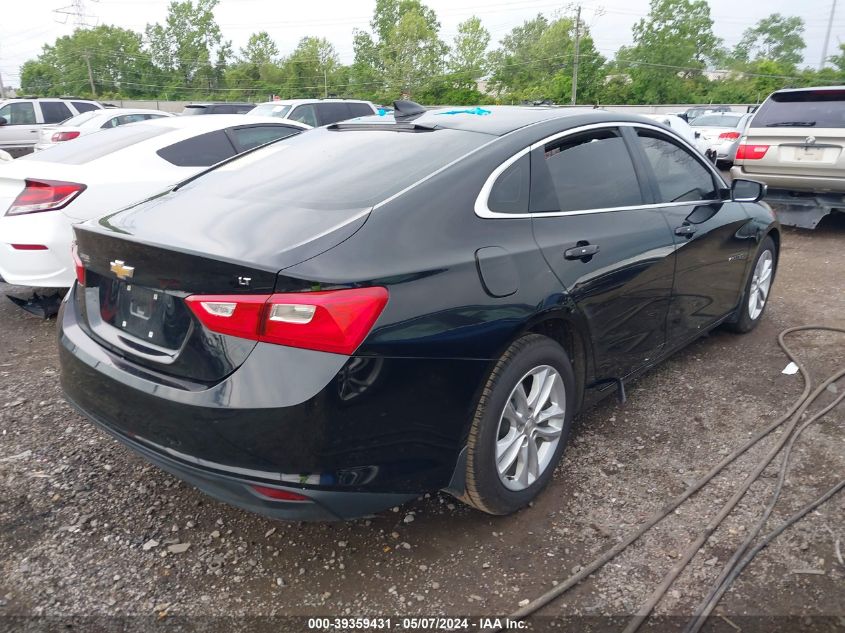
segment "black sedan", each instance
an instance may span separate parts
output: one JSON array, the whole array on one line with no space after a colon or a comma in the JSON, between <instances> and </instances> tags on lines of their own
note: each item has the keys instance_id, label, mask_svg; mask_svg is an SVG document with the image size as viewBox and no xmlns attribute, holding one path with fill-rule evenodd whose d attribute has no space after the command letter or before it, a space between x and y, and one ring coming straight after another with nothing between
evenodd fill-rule
<instances>
[{"instance_id":1,"label":"black sedan","mask_svg":"<svg viewBox=\"0 0 845 633\"><path fill-rule=\"evenodd\" d=\"M61 380L68 399L91 419L151 461L219 499L270 516L291 519L342 519L365 515L441 488L489 514L508 514L525 505L545 487L559 461L575 414L606 394L624 395L627 382L717 325L745 333L761 320L774 276L781 233L757 183L737 179L730 187L706 160L672 131L647 119L595 110L501 107L425 111L399 102L395 113L335 124L258 149L142 203L76 229L78 282L66 297L60 319Z\"/></svg>"}]
</instances>

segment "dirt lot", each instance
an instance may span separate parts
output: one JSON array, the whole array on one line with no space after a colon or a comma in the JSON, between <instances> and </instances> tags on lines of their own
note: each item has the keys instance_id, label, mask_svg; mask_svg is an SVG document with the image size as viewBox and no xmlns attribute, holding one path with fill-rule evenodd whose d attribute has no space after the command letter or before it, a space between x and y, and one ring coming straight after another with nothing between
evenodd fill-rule
<instances>
[{"instance_id":1,"label":"dirt lot","mask_svg":"<svg viewBox=\"0 0 845 633\"><path fill-rule=\"evenodd\" d=\"M825 223L817 232L785 231L781 264L764 321L752 334L740 336L718 331L689 347L631 386L626 406L610 400L581 416L569 448L551 486L533 506L511 517L493 518L468 509L447 495L436 494L368 519L342 524L289 524L274 522L218 503L146 463L86 422L63 402L58 383L54 320L41 321L0 300L0 614L57 616L138 615L155 618L191 615L269 615L508 614L523 600L535 598L607 548L758 429L777 417L802 391L801 377L781 374L787 361L776 344L777 332L789 326L814 323L845 326L845 221ZM835 553L836 542L845 553L845 494L840 494L783 535L754 561L720 603L709 630L729 630L747 614L830 616L826 625L845 627L845 568ZM622 615L634 613L691 540L778 436L771 436L607 567L544 610L543 615ZM778 522L841 478L845 470L845 407L838 408L802 436L774 519ZM689 613L760 512L776 477L772 466L674 585L656 613L675 616ZM828 376L845 359L845 335L809 334L793 338L816 381ZM190 544L185 552L171 553L168 544ZM16 621L0 617L0 629Z\"/></svg>"}]
</instances>

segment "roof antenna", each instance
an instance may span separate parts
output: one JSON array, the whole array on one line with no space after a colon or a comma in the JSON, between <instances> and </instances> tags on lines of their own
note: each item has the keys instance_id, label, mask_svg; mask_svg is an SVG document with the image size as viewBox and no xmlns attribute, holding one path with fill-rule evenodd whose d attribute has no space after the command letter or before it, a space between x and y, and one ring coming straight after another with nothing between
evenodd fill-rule
<instances>
[{"instance_id":1,"label":"roof antenna","mask_svg":"<svg viewBox=\"0 0 845 633\"><path fill-rule=\"evenodd\" d=\"M420 116L427 111L425 107L415 102L408 100L393 100L394 115L394 119L398 121L404 121L411 120Z\"/></svg>"}]
</instances>

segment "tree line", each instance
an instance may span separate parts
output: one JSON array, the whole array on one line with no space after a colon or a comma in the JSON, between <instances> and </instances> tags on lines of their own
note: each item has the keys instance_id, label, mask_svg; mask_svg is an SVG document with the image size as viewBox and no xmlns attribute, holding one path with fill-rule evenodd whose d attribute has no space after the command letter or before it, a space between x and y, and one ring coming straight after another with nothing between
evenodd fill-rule
<instances>
[{"instance_id":1,"label":"tree line","mask_svg":"<svg viewBox=\"0 0 845 633\"><path fill-rule=\"evenodd\" d=\"M577 49L577 102L582 104L721 103L757 103L777 88L844 83L845 79L845 43L829 60L830 64L821 71L801 67L805 46L803 19L773 13L746 30L738 45L729 49L716 34L707 0L651 0L649 13L633 25L632 43L606 58L596 46L589 28L568 8L548 17L540 13L511 30L491 52L491 35L477 16L461 23L452 42L442 40L437 14L420 0L377 0L369 30L353 30L353 63L343 65L332 42L320 37L304 36L290 54L283 55L267 31L255 32L238 52L224 36L212 12L220 0L172 0L164 24L148 24L143 33L108 25L80 29L45 46L39 56L22 64L21 93L48 96L73 95L106 99L199 99L261 101L274 94L283 98L348 97L388 103L403 94L421 103L451 104L549 102L569 104Z\"/></svg>"}]
</instances>

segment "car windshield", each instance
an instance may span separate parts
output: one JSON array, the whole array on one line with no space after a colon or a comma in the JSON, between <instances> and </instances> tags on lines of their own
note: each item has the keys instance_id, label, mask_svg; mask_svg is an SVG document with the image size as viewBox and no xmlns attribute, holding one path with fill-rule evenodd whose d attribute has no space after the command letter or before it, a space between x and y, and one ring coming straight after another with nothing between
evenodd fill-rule
<instances>
[{"instance_id":1,"label":"car windshield","mask_svg":"<svg viewBox=\"0 0 845 633\"><path fill-rule=\"evenodd\" d=\"M773 94L756 112L751 124L752 128L773 127L800 127L841 128L845 127L845 90L823 89Z\"/></svg>"},{"instance_id":2,"label":"car windshield","mask_svg":"<svg viewBox=\"0 0 845 633\"><path fill-rule=\"evenodd\" d=\"M737 127L742 115L738 114L709 114L697 118L690 124L695 127L724 127L733 128Z\"/></svg>"},{"instance_id":3,"label":"car windshield","mask_svg":"<svg viewBox=\"0 0 845 633\"><path fill-rule=\"evenodd\" d=\"M360 125L361 129L330 130L322 128L288 138L229 162L186 185L185 189L202 188L206 194L219 199L236 196L241 199L272 200L281 208L285 206L326 210L367 208L381 202L494 138L488 134L447 129L419 132L402 132L367 129Z\"/></svg>"},{"instance_id":4,"label":"car windshield","mask_svg":"<svg viewBox=\"0 0 845 633\"><path fill-rule=\"evenodd\" d=\"M172 131L175 128L139 123L138 124L103 130L77 138L73 143L59 143L48 149L21 157L16 160L26 160L50 162L58 162L68 164L84 164L135 144Z\"/></svg>"},{"instance_id":5,"label":"car windshield","mask_svg":"<svg viewBox=\"0 0 845 633\"><path fill-rule=\"evenodd\" d=\"M99 110L94 110L85 112L72 117L62 122L62 125L67 126L78 126L95 117L103 113Z\"/></svg>"},{"instance_id":6,"label":"car windshield","mask_svg":"<svg viewBox=\"0 0 845 633\"><path fill-rule=\"evenodd\" d=\"M247 115L264 116L270 116L280 118L284 118L291 109L290 105L268 103L259 105L246 113Z\"/></svg>"}]
</instances>

